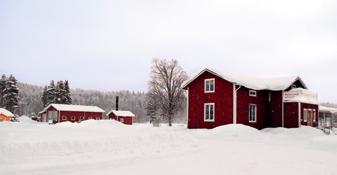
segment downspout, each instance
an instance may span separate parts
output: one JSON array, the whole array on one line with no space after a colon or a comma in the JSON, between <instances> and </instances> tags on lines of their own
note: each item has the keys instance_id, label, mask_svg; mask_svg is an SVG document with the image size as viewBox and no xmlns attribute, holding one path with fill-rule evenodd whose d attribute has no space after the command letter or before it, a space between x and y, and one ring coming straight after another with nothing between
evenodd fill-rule
<instances>
[{"instance_id":1,"label":"downspout","mask_svg":"<svg viewBox=\"0 0 337 175\"><path fill-rule=\"evenodd\" d=\"M189 128L188 123L189 125L189 87L187 87L187 107L186 116L187 128Z\"/></svg>"},{"instance_id":2,"label":"downspout","mask_svg":"<svg viewBox=\"0 0 337 175\"><path fill-rule=\"evenodd\" d=\"M301 117L302 119L301 114L302 116L301 109L301 102L298 102L298 127L302 126L301 125Z\"/></svg>"},{"instance_id":3,"label":"downspout","mask_svg":"<svg viewBox=\"0 0 337 175\"><path fill-rule=\"evenodd\" d=\"M237 124L237 92L241 87L241 86L240 84L238 88L236 88L236 84L234 83L233 83L233 124Z\"/></svg>"},{"instance_id":4,"label":"downspout","mask_svg":"<svg viewBox=\"0 0 337 175\"><path fill-rule=\"evenodd\" d=\"M284 90L282 90L282 127L284 127Z\"/></svg>"}]
</instances>

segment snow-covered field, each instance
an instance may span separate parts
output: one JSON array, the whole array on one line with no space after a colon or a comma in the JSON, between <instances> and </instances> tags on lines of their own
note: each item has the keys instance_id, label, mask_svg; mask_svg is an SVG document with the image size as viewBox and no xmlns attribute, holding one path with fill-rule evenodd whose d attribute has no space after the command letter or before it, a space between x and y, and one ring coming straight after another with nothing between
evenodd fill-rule
<instances>
[{"instance_id":1,"label":"snow-covered field","mask_svg":"<svg viewBox=\"0 0 337 175\"><path fill-rule=\"evenodd\" d=\"M0 175L20 174L31 175L46 174L50 175L69 174L73 175L106 174L122 175L127 174L165 175L180 174L219 174L223 175L240 174L296 174L311 175L337 174L337 137L324 135L320 130L304 126L298 129L286 129L282 128L266 129L261 131L242 125L229 125L210 130L189 130L183 125L176 125L171 128L164 126L155 129L149 125L143 124L128 126L112 121L86 121L79 124L65 123L51 125L33 122L26 118L21 118L21 123L0 123Z\"/></svg>"}]
</instances>

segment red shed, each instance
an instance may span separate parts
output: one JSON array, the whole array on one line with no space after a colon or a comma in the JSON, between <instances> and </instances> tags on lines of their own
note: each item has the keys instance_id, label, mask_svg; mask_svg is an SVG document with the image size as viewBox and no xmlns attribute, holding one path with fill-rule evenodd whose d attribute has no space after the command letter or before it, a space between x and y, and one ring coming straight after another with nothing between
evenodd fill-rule
<instances>
[{"instance_id":1,"label":"red shed","mask_svg":"<svg viewBox=\"0 0 337 175\"><path fill-rule=\"evenodd\" d=\"M129 125L132 125L133 123L133 117L135 117L135 115L130 111L122 111L112 110L108 113L109 119L113 119L121 122L122 123Z\"/></svg>"},{"instance_id":2,"label":"red shed","mask_svg":"<svg viewBox=\"0 0 337 175\"><path fill-rule=\"evenodd\" d=\"M187 108L188 128L212 128L227 124L243 124L260 129L268 127L299 127L301 124L313 126L317 126L317 117L318 108L317 95L309 91L299 76L282 77L260 77L231 75L229 74L223 75L216 71L207 68L186 82L183 87L187 92ZM298 95L290 96L294 93Z\"/></svg>"},{"instance_id":3,"label":"red shed","mask_svg":"<svg viewBox=\"0 0 337 175\"><path fill-rule=\"evenodd\" d=\"M93 119L95 120L99 120L103 119L104 114L104 110L96 106L71 105L61 104L50 104L42 110L39 114L40 121L45 122L47 122L51 120L54 122L62 122L66 121L75 122L79 122L85 120Z\"/></svg>"}]
</instances>

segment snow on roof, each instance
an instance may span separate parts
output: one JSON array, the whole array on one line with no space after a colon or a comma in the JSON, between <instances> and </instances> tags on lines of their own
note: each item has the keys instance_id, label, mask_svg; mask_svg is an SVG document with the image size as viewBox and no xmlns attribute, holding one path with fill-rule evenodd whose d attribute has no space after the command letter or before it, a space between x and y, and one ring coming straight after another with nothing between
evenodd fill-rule
<instances>
[{"instance_id":1,"label":"snow on roof","mask_svg":"<svg viewBox=\"0 0 337 175\"><path fill-rule=\"evenodd\" d=\"M315 93L306 89L300 88L295 88L283 93L284 94L284 102L297 102L313 104L318 104L318 95Z\"/></svg>"},{"instance_id":2,"label":"snow on roof","mask_svg":"<svg viewBox=\"0 0 337 175\"><path fill-rule=\"evenodd\" d=\"M242 75L226 74L222 74L217 71L207 68L205 68L205 69L195 76L186 81L183 86L184 88L187 86L198 77L205 72L209 72L223 79L236 84L241 85L250 89L259 90L284 90L288 88L299 79L305 88L307 88L306 86L300 78L300 77L296 76L280 77L262 77L246 76Z\"/></svg>"},{"instance_id":3,"label":"snow on roof","mask_svg":"<svg viewBox=\"0 0 337 175\"><path fill-rule=\"evenodd\" d=\"M129 117L135 117L135 113L134 115L131 111L123 111L117 110L119 111L113 110L112 110L107 114L109 115L111 113L115 114L116 116Z\"/></svg>"},{"instance_id":4,"label":"snow on roof","mask_svg":"<svg viewBox=\"0 0 337 175\"><path fill-rule=\"evenodd\" d=\"M51 104L49 105L42 111L40 113L44 112L51 106L55 108L56 110L61 111L76 111L93 112L104 112L102 113L106 112L102 109L96 106L92 106L76 105L60 104Z\"/></svg>"},{"instance_id":5,"label":"snow on roof","mask_svg":"<svg viewBox=\"0 0 337 175\"><path fill-rule=\"evenodd\" d=\"M323 106L319 106L319 111L322 112L326 112L337 113L337 108Z\"/></svg>"},{"instance_id":6,"label":"snow on roof","mask_svg":"<svg viewBox=\"0 0 337 175\"><path fill-rule=\"evenodd\" d=\"M2 114L8 117L15 117L15 115L6 109L2 108L0 108L0 114Z\"/></svg>"}]
</instances>

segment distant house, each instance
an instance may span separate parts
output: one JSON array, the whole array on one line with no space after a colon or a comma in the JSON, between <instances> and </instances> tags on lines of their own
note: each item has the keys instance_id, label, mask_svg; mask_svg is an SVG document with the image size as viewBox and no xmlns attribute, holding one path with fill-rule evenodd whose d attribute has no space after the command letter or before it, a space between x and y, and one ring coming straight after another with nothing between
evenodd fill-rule
<instances>
[{"instance_id":1,"label":"distant house","mask_svg":"<svg viewBox=\"0 0 337 175\"><path fill-rule=\"evenodd\" d=\"M109 119L111 119L119 121L122 123L129 125L132 125L133 123L133 117L135 117L135 115L130 111L123 111L111 110L108 114Z\"/></svg>"},{"instance_id":2,"label":"distant house","mask_svg":"<svg viewBox=\"0 0 337 175\"><path fill-rule=\"evenodd\" d=\"M183 87L187 92L187 108L188 128L212 128L227 124L243 124L260 129L268 127L285 127L289 128L298 127L302 125L317 126L318 106L318 98L316 94L308 90L306 86L300 77L286 77L262 78L247 76L225 75L210 69L206 68L186 82Z\"/></svg>"},{"instance_id":3,"label":"distant house","mask_svg":"<svg viewBox=\"0 0 337 175\"><path fill-rule=\"evenodd\" d=\"M71 105L61 104L51 104L46 107L39 113L39 117L41 122L48 122L51 120L54 122L63 122L67 121L74 122L78 122L86 120L94 119L95 120L99 120L103 119L105 111L102 109L96 106Z\"/></svg>"},{"instance_id":4,"label":"distant house","mask_svg":"<svg viewBox=\"0 0 337 175\"><path fill-rule=\"evenodd\" d=\"M3 108L0 108L0 122L3 121L13 121L13 120L15 117L15 115L9 111Z\"/></svg>"}]
</instances>

